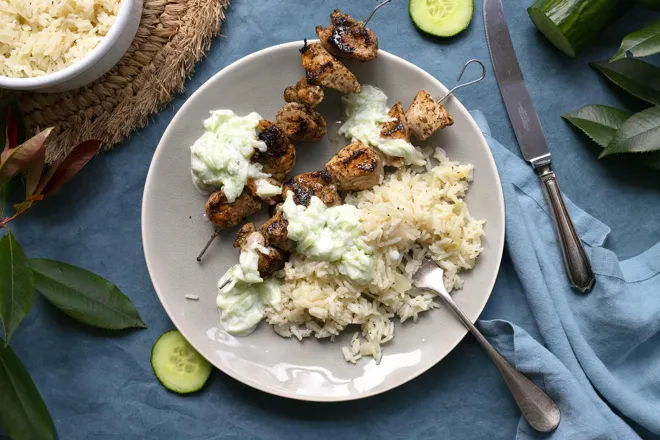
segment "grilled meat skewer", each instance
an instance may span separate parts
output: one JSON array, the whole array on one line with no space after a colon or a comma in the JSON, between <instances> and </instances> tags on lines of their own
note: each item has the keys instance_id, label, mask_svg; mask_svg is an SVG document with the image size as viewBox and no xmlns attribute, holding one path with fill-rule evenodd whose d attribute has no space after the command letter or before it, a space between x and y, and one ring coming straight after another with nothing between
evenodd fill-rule
<instances>
[{"instance_id":1,"label":"grilled meat skewer","mask_svg":"<svg viewBox=\"0 0 660 440\"><path fill-rule=\"evenodd\" d=\"M294 86L290 86L286 88L283 95L286 102L296 102L307 106L313 108L320 104L324 98L324 94L323 90L320 86L308 84L307 79L303 78Z\"/></svg>"},{"instance_id":2,"label":"grilled meat skewer","mask_svg":"<svg viewBox=\"0 0 660 440\"><path fill-rule=\"evenodd\" d=\"M383 160L380 154L373 148L359 141L357 141L345 147L341 150L327 162L325 168L333 181L340 190L348 190L353 191L367 189L379 184L384 174Z\"/></svg>"},{"instance_id":3,"label":"grilled meat skewer","mask_svg":"<svg viewBox=\"0 0 660 440\"><path fill-rule=\"evenodd\" d=\"M223 191L216 191L211 194L206 204L206 214L208 219L218 228L229 228L237 225L247 217L259 211L262 207L262 202L258 199L252 196L248 190L244 189L242 193L233 203L229 203Z\"/></svg>"},{"instance_id":4,"label":"grilled meat skewer","mask_svg":"<svg viewBox=\"0 0 660 440\"><path fill-rule=\"evenodd\" d=\"M242 253L248 251L255 243L266 248L269 253L263 253L257 250L259 255L258 266L259 273L262 278L268 277L277 271L283 268L289 254L273 246L268 246L268 242L266 238L261 232L257 231L253 223L247 223L239 229L236 240L234 241L233 246L241 249Z\"/></svg>"},{"instance_id":5,"label":"grilled meat skewer","mask_svg":"<svg viewBox=\"0 0 660 440\"><path fill-rule=\"evenodd\" d=\"M427 139L436 131L445 127L453 124L453 119L444 107L433 99L431 95L424 90L420 90L407 110L405 114L409 125L410 134L417 139L422 141Z\"/></svg>"},{"instance_id":6,"label":"grilled meat skewer","mask_svg":"<svg viewBox=\"0 0 660 440\"><path fill-rule=\"evenodd\" d=\"M285 200L288 193L292 191L294 202L298 205L308 206L312 196L317 196L326 206L333 206L341 204L341 200L336 187L331 178L329 173L325 170L299 174L286 181L283 185L282 195Z\"/></svg>"},{"instance_id":7,"label":"grilled meat skewer","mask_svg":"<svg viewBox=\"0 0 660 440\"><path fill-rule=\"evenodd\" d=\"M261 225L260 230L262 234L266 237L269 243L278 248L289 252L294 250L296 246L295 242L288 238L288 233L287 229L288 225L288 221L284 217L281 211L281 204L276 206L275 211L267 221Z\"/></svg>"},{"instance_id":8,"label":"grilled meat skewer","mask_svg":"<svg viewBox=\"0 0 660 440\"><path fill-rule=\"evenodd\" d=\"M294 146L290 141L286 134L284 129L279 125L271 121L261 120L258 126L259 133L257 138L266 143L267 148L265 152L256 151L251 160L260 162L263 166L263 172L270 174L274 178L280 181L285 179L295 165L296 159L296 151Z\"/></svg>"},{"instance_id":9,"label":"grilled meat skewer","mask_svg":"<svg viewBox=\"0 0 660 440\"><path fill-rule=\"evenodd\" d=\"M300 50L302 57L302 65L305 70L307 83L335 89L345 93L356 93L360 91L360 85L355 76L334 56L325 49L321 43L317 43L307 44L305 41L305 45Z\"/></svg>"},{"instance_id":10,"label":"grilled meat skewer","mask_svg":"<svg viewBox=\"0 0 660 440\"><path fill-rule=\"evenodd\" d=\"M410 141L409 132L409 125L401 102L399 101L389 110L388 115L393 121L383 123L381 126L380 137L386 139L400 139L408 142ZM399 168L404 165L404 159L400 157L392 157L383 154L385 163L384 165Z\"/></svg>"},{"instance_id":11,"label":"grilled meat skewer","mask_svg":"<svg viewBox=\"0 0 660 440\"><path fill-rule=\"evenodd\" d=\"M277 113L276 117L277 125L281 127L285 135L293 140L302 141L316 141L322 138L326 133L326 122L322 116L315 110L302 104L295 102L291 102L284 105Z\"/></svg>"},{"instance_id":12,"label":"grilled meat skewer","mask_svg":"<svg viewBox=\"0 0 660 440\"><path fill-rule=\"evenodd\" d=\"M350 15L341 13L339 9L330 14L331 21L331 25L325 28L321 26L316 27L316 33L324 48L333 55L340 58L349 58L364 61L376 59L378 47L378 40L375 34L372 30L365 28L364 22L354 20Z\"/></svg>"}]
</instances>

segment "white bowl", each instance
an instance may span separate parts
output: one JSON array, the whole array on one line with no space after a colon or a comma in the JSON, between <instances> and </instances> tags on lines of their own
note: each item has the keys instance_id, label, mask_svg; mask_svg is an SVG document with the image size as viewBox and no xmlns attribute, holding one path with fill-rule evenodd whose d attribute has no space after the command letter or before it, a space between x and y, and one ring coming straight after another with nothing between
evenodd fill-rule
<instances>
[{"instance_id":1,"label":"white bowl","mask_svg":"<svg viewBox=\"0 0 660 440\"><path fill-rule=\"evenodd\" d=\"M12 78L0 75L0 88L16 90L30 90L53 93L66 91L86 85L102 76L115 66L128 49L134 38L140 23L143 4L143 0L122 0L116 20L107 34L95 49L89 52L85 57L71 65L59 71L33 78Z\"/></svg>"},{"instance_id":2,"label":"white bowl","mask_svg":"<svg viewBox=\"0 0 660 440\"><path fill-rule=\"evenodd\" d=\"M156 149L146 181L142 209L142 236L146 261L154 287L168 315L187 340L214 365L237 380L270 393L291 398L318 401L343 401L370 396L398 386L419 375L444 358L468 332L447 307L422 314L417 322L395 323L395 339L383 346L383 356L379 365L370 357L353 366L344 360L340 347L350 344L352 332L345 332L332 343L309 338L302 342L281 338L264 322L249 337L233 337L222 330L216 300L218 278L238 260L238 252L232 246L236 229L224 231L208 250L201 265L194 259L214 229L203 216L206 198L196 191L190 179L190 146L204 131L202 123L212 109L228 108L241 115L255 110L267 119L272 119L283 104L282 91L303 76L299 50L304 43L300 41L268 48L243 58L213 76L190 97L173 118ZM473 270L462 274L465 286L451 295L472 321L476 320L490 295L499 268L504 242L504 204L500 181L488 144L471 116L454 96L443 103L454 118L455 124L430 137L429 145L443 146L451 160L474 164L474 179L465 199L474 218L486 220L482 254ZM448 90L439 81L418 67L380 49L375 61L347 64L361 83L380 87L389 97L389 105L401 99L406 107L420 88L436 96L443 96ZM340 94L327 89L325 98L318 108L328 123L328 134L319 143L297 143L297 162L291 175L320 169L345 142L336 137L340 108ZM198 301L187 300L185 294L198 294ZM250 221L266 220L266 214L262 213ZM463 66L455 64L456 72Z\"/></svg>"}]
</instances>

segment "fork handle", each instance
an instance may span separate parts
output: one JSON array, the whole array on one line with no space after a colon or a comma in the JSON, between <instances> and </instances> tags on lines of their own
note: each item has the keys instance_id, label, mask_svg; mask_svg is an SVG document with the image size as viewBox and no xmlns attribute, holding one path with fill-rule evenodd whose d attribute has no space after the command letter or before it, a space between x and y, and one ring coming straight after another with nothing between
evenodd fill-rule
<instances>
[{"instance_id":1,"label":"fork handle","mask_svg":"<svg viewBox=\"0 0 660 440\"><path fill-rule=\"evenodd\" d=\"M588 256L578 235L565 205L556 176L550 165L542 166L537 171L542 182L545 195L550 205L555 226L560 240L563 259L566 271L570 284L581 292L586 292L591 289L595 281L595 276L592 270Z\"/></svg>"},{"instance_id":2,"label":"fork handle","mask_svg":"<svg viewBox=\"0 0 660 440\"><path fill-rule=\"evenodd\" d=\"M551 398L511 365L486 339L448 294L438 293L452 309L489 355L502 375L523 415L532 428L541 432L550 432L558 426L560 419L560 411L557 405Z\"/></svg>"}]
</instances>

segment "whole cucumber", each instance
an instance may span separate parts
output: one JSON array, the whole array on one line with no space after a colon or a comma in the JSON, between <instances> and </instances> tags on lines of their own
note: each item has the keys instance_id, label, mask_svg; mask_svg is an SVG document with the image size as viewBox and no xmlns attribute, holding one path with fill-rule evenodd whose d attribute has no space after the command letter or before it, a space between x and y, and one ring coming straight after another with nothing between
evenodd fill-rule
<instances>
[{"instance_id":1,"label":"whole cucumber","mask_svg":"<svg viewBox=\"0 0 660 440\"><path fill-rule=\"evenodd\" d=\"M597 38L603 30L617 19L629 8L631 2L624 0L538 0L527 10L532 21L538 29L554 46L571 57L575 57L578 53Z\"/></svg>"}]
</instances>

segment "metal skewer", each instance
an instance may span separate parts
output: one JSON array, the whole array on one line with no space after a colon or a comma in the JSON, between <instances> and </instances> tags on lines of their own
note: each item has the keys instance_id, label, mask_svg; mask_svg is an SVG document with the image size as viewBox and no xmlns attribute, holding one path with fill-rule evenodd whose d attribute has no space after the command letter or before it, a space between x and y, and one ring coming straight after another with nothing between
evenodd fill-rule
<instances>
[{"instance_id":1,"label":"metal skewer","mask_svg":"<svg viewBox=\"0 0 660 440\"><path fill-rule=\"evenodd\" d=\"M368 23L371 19L377 10L386 4L392 1L393 0L386 0L376 6L371 12L366 20L364 21L363 28L367 28L366 27Z\"/></svg>"},{"instance_id":2,"label":"metal skewer","mask_svg":"<svg viewBox=\"0 0 660 440\"><path fill-rule=\"evenodd\" d=\"M441 98L437 100L438 104L454 93L458 89L471 85L481 81L485 78L486 74L486 68L483 62L479 60L475 59L471 59L465 63L459 74L457 81L461 80L468 66L473 63L476 63L480 65L482 70L481 76L478 78L462 84L460 84L454 87L445 95Z\"/></svg>"},{"instance_id":3,"label":"metal skewer","mask_svg":"<svg viewBox=\"0 0 660 440\"><path fill-rule=\"evenodd\" d=\"M219 234L221 230L217 229L216 229L204 247L200 253L196 258L198 262L201 262L203 256L212 243Z\"/></svg>"}]
</instances>

